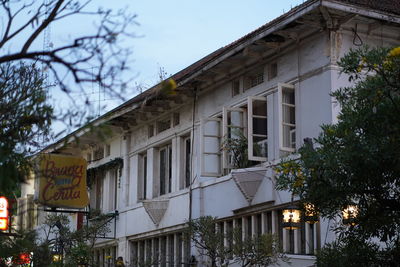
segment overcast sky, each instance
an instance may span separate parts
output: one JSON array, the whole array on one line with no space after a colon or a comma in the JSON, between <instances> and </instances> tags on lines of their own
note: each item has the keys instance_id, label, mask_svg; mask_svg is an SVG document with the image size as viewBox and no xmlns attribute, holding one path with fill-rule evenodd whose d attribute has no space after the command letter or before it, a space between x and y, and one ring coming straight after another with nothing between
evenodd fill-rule
<instances>
[{"instance_id":1,"label":"overcast sky","mask_svg":"<svg viewBox=\"0 0 400 267\"><path fill-rule=\"evenodd\" d=\"M133 40L131 45L134 51L135 69L139 75L138 80L150 85L157 81L157 75L159 67L163 67L168 74L173 74L186 67L203 57L221 47L230 43L262 25L286 12L291 8L303 2L302 0L194 0L171 0L167 1L155 0L117 0L120 6L127 6L138 15L137 20L139 24L135 32L141 37ZM110 0L100 0L102 5L110 7ZM112 1L113 5L116 1Z\"/></svg>"},{"instance_id":2,"label":"overcast sky","mask_svg":"<svg viewBox=\"0 0 400 267\"><path fill-rule=\"evenodd\" d=\"M140 84L148 88L159 82L159 71L162 67L168 76L172 75L212 52L236 40L286 12L292 8L304 2L304 0L167 0L92 0L90 7L95 10L100 6L109 9L117 10L122 8L137 15L136 24L130 29L138 37L123 43L132 50L133 67L132 74L136 78L132 85ZM86 16L74 17L61 20L51 26L50 31L51 42L56 47L64 45L73 39L93 31L93 22ZM95 117L123 102L119 99L112 99L98 93L98 85L88 86L88 94L91 100L91 104L89 114ZM57 110L69 109L68 102L72 100L54 88L51 92L53 98L52 102ZM21 43L25 37L21 35L20 39L16 38L7 49L12 50L15 43ZM39 39L34 45L40 50L43 46L43 39ZM124 98L129 99L135 96L135 93L131 93ZM78 96L72 95L73 102L82 93L77 93ZM59 130L63 127L56 123L54 127ZM27 19L22 15L20 23ZM36 0L38 5L45 0Z\"/></svg>"},{"instance_id":3,"label":"overcast sky","mask_svg":"<svg viewBox=\"0 0 400 267\"><path fill-rule=\"evenodd\" d=\"M180 0L171 0L167 1L157 0L93 0L91 5L96 8L100 6L116 10L122 8L127 9L137 15L136 22L139 24L131 28L138 37L126 43L133 51L132 57L134 61L133 72L136 76L136 83L150 87L159 81L158 73L161 66L168 75L172 75L219 48L228 44L288 11L293 7L305 1L301 0ZM84 19L73 18L70 22L65 20L58 25L54 25L51 29L51 40L57 46L67 39L69 35L83 34L92 27L92 23ZM108 109L116 104L106 98L100 97L102 104L113 103ZM93 101L98 101L99 97L94 94Z\"/></svg>"}]
</instances>

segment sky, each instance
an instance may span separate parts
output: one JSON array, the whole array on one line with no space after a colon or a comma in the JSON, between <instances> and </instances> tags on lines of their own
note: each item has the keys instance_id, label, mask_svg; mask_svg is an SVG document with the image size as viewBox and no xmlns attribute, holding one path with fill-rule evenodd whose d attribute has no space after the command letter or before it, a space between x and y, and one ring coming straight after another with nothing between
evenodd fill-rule
<instances>
[{"instance_id":1,"label":"sky","mask_svg":"<svg viewBox=\"0 0 400 267\"><path fill-rule=\"evenodd\" d=\"M133 68L132 73L135 78L134 84L139 84L147 88L159 82L159 72L161 67L166 72L167 76L172 75L212 52L234 41L288 11L293 7L304 2L303 0L201 0L171 0L167 1L155 0L95 0L90 4L95 8L100 6L117 10L122 8L137 15L136 24L131 29L137 37L123 44L132 49ZM66 21L51 27L51 40L56 46L72 35L83 33L91 28L92 24L83 18ZM103 112L115 107L119 102L96 94L97 90L93 89L93 104L101 106L108 104L107 108ZM135 95L126 97L129 99Z\"/></svg>"},{"instance_id":2,"label":"sky","mask_svg":"<svg viewBox=\"0 0 400 267\"><path fill-rule=\"evenodd\" d=\"M236 40L286 12L292 8L304 2L304 0L182 0L171 0L167 1L157 0L92 0L88 8L95 11L99 7L116 10L123 9L138 16L129 31L134 33L136 37L125 41L122 45L131 49L132 71L130 76L136 77L130 86L135 87L140 84L143 88L149 88L160 81L159 75L161 67L168 77L174 74L214 51ZM76 37L86 35L94 30L94 22L85 15L63 19L53 24L50 29L50 41L56 48L71 42ZM96 84L87 85L87 91L85 95L89 97L91 104L87 115L95 117L100 115L122 103L121 99L114 99L103 94ZM70 108L71 103L76 104L75 98L83 98L81 93L67 95L55 89L51 91L52 103L57 111ZM11 43L7 49L11 51L24 42L28 33L24 33ZM37 50L43 49L43 38L39 38L34 45ZM132 90L125 96L126 100L135 96L139 91ZM56 122L52 124L58 133L62 127L63 122ZM22 15L17 23L23 23L27 19ZM38 5L49 0L37 0L33 3ZM6 15L0 13L0 26L4 24L2 17Z\"/></svg>"}]
</instances>

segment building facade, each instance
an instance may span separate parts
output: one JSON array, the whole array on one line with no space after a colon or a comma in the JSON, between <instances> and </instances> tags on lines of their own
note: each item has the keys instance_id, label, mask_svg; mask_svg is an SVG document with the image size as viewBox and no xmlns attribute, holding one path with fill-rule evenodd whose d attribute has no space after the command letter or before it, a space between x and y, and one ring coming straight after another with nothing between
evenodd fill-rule
<instances>
[{"instance_id":1,"label":"building facade","mask_svg":"<svg viewBox=\"0 0 400 267\"><path fill-rule=\"evenodd\" d=\"M94 121L94 125L108 127L113 133L103 140L84 127L49 147L44 151L85 157L89 163L88 172L92 172L90 183L90 208L114 215L107 238L99 239L96 245L95 256L100 266L107 266L107 256L122 256L127 266L143 266L145 262L160 266L207 266L208 259L201 256L187 239L184 231L189 220L205 216L218 217L217 228L225 232L238 227L242 229L243 237L268 233L276 233L289 258L291 266L311 266L315 260L314 251L336 238L330 228L338 222L321 219L317 224L301 223L299 230L287 230L282 227L282 210L293 202L290 192L276 191L274 166L284 158L293 155L302 144L304 139L318 136L322 124L336 123L340 108L329 93L349 84L347 77L341 74L337 62L348 50L362 45L379 46L391 46L400 44L399 28L400 18L399 9L386 7L385 3L372 7L370 1L352 0L309 0L238 40L214 52L171 77L178 84L175 89L167 91L169 80L146 91ZM236 139L247 143L248 154L234 153L230 141ZM79 136L79 145L75 142L73 136Z\"/></svg>"}]
</instances>

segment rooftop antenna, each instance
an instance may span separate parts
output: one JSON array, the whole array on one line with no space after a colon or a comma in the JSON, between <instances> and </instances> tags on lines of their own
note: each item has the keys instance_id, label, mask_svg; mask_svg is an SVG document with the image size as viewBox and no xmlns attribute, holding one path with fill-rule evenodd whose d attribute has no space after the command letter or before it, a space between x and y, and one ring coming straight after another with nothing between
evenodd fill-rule
<instances>
[{"instance_id":1,"label":"rooftop antenna","mask_svg":"<svg viewBox=\"0 0 400 267\"><path fill-rule=\"evenodd\" d=\"M47 51L53 48L53 44L51 41L51 28L50 24L44 29L43 34L43 51ZM49 87L52 86L50 79L50 72L47 67L45 63L42 63L42 67L44 79L44 84L47 91L46 94L47 92L48 95ZM50 0L43 0L43 3L45 7L45 15L43 19L46 20L50 14L51 8Z\"/></svg>"}]
</instances>

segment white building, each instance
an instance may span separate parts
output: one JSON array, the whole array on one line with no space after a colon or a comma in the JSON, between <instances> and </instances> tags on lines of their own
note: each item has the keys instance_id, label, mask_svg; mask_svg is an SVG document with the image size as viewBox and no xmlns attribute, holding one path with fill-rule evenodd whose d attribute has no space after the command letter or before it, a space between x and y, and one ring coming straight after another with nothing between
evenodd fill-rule
<instances>
[{"instance_id":1,"label":"white building","mask_svg":"<svg viewBox=\"0 0 400 267\"><path fill-rule=\"evenodd\" d=\"M335 123L339 108L329 93L347 84L347 77L339 75L337 60L352 48L365 44L373 46L390 46L399 44L400 9L398 4L389 5L391 1L333 0L309 0L238 40L218 50L171 77L177 82L176 94L170 94L156 86L137 96L96 120L95 125L108 124L113 134L104 141L84 127L52 145L47 150L86 157L92 170L106 169L95 175L90 189L91 208L98 208L107 213L119 213L112 222L110 239L100 239L96 247L96 257L100 264L105 264L105 255L122 256L129 266L136 266L136 261L145 261L158 254L160 266L187 266L194 255L198 266L205 266L204 260L184 239L182 233L188 220L208 215L219 217L218 227L226 231L234 227L242 227L245 236L270 232L278 235L291 261L291 267L313 265L315 250L335 238L329 227L334 223L324 220L314 225L302 223L301 229L291 232L282 228L282 209L291 203L291 194L275 190L273 165L302 145L304 138L318 136L321 124ZM241 132L248 138L250 159L256 164L249 168L235 169L227 152L220 149L225 137ZM75 144L73 136L80 136L79 147ZM68 148L63 147L65 140L70 140Z\"/></svg>"}]
</instances>

